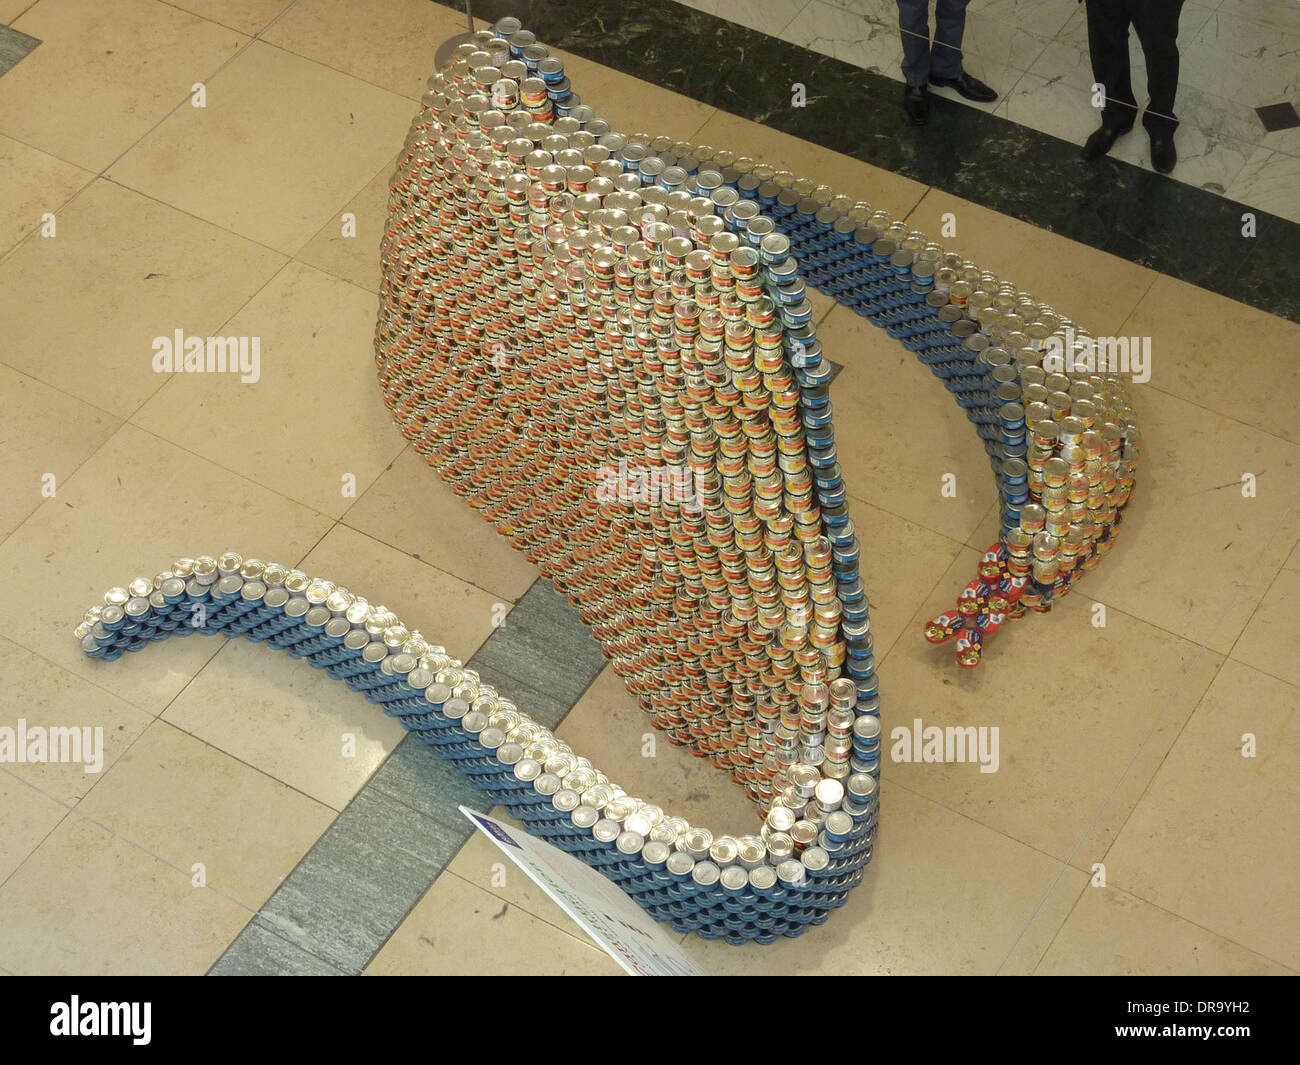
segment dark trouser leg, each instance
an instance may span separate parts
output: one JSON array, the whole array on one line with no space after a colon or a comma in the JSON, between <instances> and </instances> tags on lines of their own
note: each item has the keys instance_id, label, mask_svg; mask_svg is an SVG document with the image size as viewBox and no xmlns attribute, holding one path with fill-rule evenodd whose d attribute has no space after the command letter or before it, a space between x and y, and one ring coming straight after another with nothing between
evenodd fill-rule
<instances>
[{"instance_id":1,"label":"dark trouser leg","mask_svg":"<svg viewBox=\"0 0 1300 1065\"><path fill-rule=\"evenodd\" d=\"M901 33L903 52L902 72L907 84L914 86L926 86L930 72L930 35L928 19L929 0L897 0L899 12L899 25Z\"/></svg>"},{"instance_id":2,"label":"dark trouser leg","mask_svg":"<svg viewBox=\"0 0 1300 1065\"><path fill-rule=\"evenodd\" d=\"M1179 73L1179 54L1177 44L1178 24L1183 0L1137 0L1131 4L1133 23L1144 51L1150 100L1143 118L1144 127L1153 135L1172 135L1179 123L1173 113Z\"/></svg>"},{"instance_id":3,"label":"dark trouser leg","mask_svg":"<svg viewBox=\"0 0 1300 1065\"><path fill-rule=\"evenodd\" d=\"M962 72L962 47L966 10L970 0L937 0L935 16L936 25L931 60L931 75L937 78L958 78Z\"/></svg>"},{"instance_id":4,"label":"dark trouser leg","mask_svg":"<svg viewBox=\"0 0 1300 1065\"><path fill-rule=\"evenodd\" d=\"M1129 6L1125 0L1086 0L1090 57L1095 81L1105 88L1105 104L1102 114L1102 124L1114 129L1126 130L1135 122L1137 107L1131 85L1128 50Z\"/></svg>"}]
</instances>

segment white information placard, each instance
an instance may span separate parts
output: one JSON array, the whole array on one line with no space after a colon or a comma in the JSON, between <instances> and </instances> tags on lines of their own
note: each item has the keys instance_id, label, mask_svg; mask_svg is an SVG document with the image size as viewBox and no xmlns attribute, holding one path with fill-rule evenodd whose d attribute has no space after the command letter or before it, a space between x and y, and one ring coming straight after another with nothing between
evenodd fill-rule
<instances>
[{"instance_id":1,"label":"white information placard","mask_svg":"<svg viewBox=\"0 0 1300 1065\"><path fill-rule=\"evenodd\" d=\"M462 805L458 808L579 924L629 975L707 975L681 947L672 933L656 922L615 884L574 857L549 844Z\"/></svg>"}]
</instances>

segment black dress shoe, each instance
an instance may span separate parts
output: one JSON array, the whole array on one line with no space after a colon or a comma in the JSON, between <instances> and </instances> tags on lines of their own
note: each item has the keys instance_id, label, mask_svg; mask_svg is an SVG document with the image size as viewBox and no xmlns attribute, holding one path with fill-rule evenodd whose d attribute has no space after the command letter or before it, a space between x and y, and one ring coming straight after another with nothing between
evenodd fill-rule
<instances>
[{"instance_id":1,"label":"black dress shoe","mask_svg":"<svg viewBox=\"0 0 1300 1065\"><path fill-rule=\"evenodd\" d=\"M915 86L904 84L903 107L913 125L922 126L928 122L929 112L929 102L928 93L925 86Z\"/></svg>"},{"instance_id":2,"label":"black dress shoe","mask_svg":"<svg viewBox=\"0 0 1300 1065\"><path fill-rule=\"evenodd\" d=\"M1162 135L1158 136L1153 134L1150 138L1152 164L1157 173L1168 174L1173 170L1177 161L1177 155L1172 135Z\"/></svg>"},{"instance_id":3,"label":"black dress shoe","mask_svg":"<svg viewBox=\"0 0 1300 1065\"><path fill-rule=\"evenodd\" d=\"M943 78L929 77L930 84L938 86L953 88L964 98L978 102L990 102L996 100L998 96L997 92L968 73L964 72L955 78Z\"/></svg>"},{"instance_id":4,"label":"black dress shoe","mask_svg":"<svg viewBox=\"0 0 1300 1065\"><path fill-rule=\"evenodd\" d=\"M1104 124L1089 136L1082 149L1082 158L1086 160L1092 160L1107 154L1119 137L1131 130L1132 124L1121 127Z\"/></svg>"}]
</instances>

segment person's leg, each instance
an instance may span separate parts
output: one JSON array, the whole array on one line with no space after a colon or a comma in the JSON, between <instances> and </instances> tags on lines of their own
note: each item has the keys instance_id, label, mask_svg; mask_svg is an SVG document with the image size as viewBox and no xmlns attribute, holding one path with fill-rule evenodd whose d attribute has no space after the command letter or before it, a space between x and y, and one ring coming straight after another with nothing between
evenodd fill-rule
<instances>
[{"instance_id":1,"label":"person's leg","mask_svg":"<svg viewBox=\"0 0 1300 1065\"><path fill-rule=\"evenodd\" d=\"M930 76L934 79L956 79L963 73L962 43L964 32L966 9L971 0L937 0L935 14L935 33L930 59Z\"/></svg>"},{"instance_id":2,"label":"person's leg","mask_svg":"<svg viewBox=\"0 0 1300 1065\"><path fill-rule=\"evenodd\" d=\"M1143 124L1153 138L1171 137L1178 126L1174 108L1179 72L1179 57L1177 37L1182 0L1138 0L1131 5L1133 22L1144 53L1150 99L1143 118Z\"/></svg>"},{"instance_id":3,"label":"person's leg","mask_svg":"<svg viewBox=\"0 0 1300 1065\"><path fill-rule=\"evenodd\" d=\"M1090 55L1095 82L1103 86L1106 94L1101 123L1109 131L1126 131L1134 124L1137 108L1131 85L1128 48L1129 6L1126 0L1086 0L1086 9Z\"/></svg>"},{"instance_id":4,"label":"person's leg","mask_svg":"<svg viewBox=\"0 0 1300 1065\"><path fill-rule=\"evenodd\" d=\"M929 0L897 0L903 52L902 74L908 86L926 86L930 73L930 32L928 18Z\"/></svg>"}]
</instances>

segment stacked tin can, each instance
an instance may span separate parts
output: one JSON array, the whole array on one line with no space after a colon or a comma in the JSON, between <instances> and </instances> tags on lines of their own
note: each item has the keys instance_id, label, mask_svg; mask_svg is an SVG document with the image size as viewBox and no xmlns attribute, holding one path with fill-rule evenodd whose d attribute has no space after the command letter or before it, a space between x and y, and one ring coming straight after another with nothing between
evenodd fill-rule
<instances>
[{"instance_id":1,"label":"stacked tin can","mask_svg":"<svg viewBox=\"0 0 1300 1065\"><path fill-rule=\"evenodd\" d=\"M886 329L944 381L974 424L997 474L1004 528L956 611L930 624L929 638L959 640L959 662L978 662L983 635L1024 607L1044 608L1108 548L1132 483L1138 436L1120 382L1106 375L1068 375L1047 401L1052 422L1088 418L1089 436L1052 439L1034 386L1059 385L1040 368L1050 340L1074 324L870 206L733 152L615 131L569 89L562 64L515 22L503 19L433 75L391 183L375 359L385 398L403 432L439 475L565 591L655 725L746 787L762 819L752 834L720 836L628 795L478 678L380 609L355 600L340 617L275 586L237 616L226 602L233 580L207 624L298 652L395 714L535 832L605 871L655 916L706 936L764 943L822 921L860 879L874 840L882 743L868 603L858 574L859 549L835 452L828 376L805 285L814 285ZM78 630L88 654L113 657L183 628L168 621L205 602L183 559L161 582L181 580L186 600L115 590ZM1025 553L1036 548L1037 505L1059 546L1052 560ZM122 620L116 599L172 610L146 622Z\"/></svg>"},{"instance_id":2,"label":"stacked tin can","mask_svg":"<svg viewBox=\"0 0 1300 1065\"><path fill-rule=\"evenodd\" d=\"M177 559L164 571L110 589L74 630L87 656L110 661L170 637L210 636L239 637L283 650L360 692L455 767L494 804L502 804L535 835L577 855L624 887L650 913L679 930L739 942L797 935L843 903L870 855L876 817L875 778L868 773L851 773L843 784L799 763L789 771L790 800L773 803L759 833L721 837L630 795L443 648L431 643L390 611L334 583L282 565L230 553ZM847 688L831 696L847 706Z\"/></svg>"}]
</instances>

